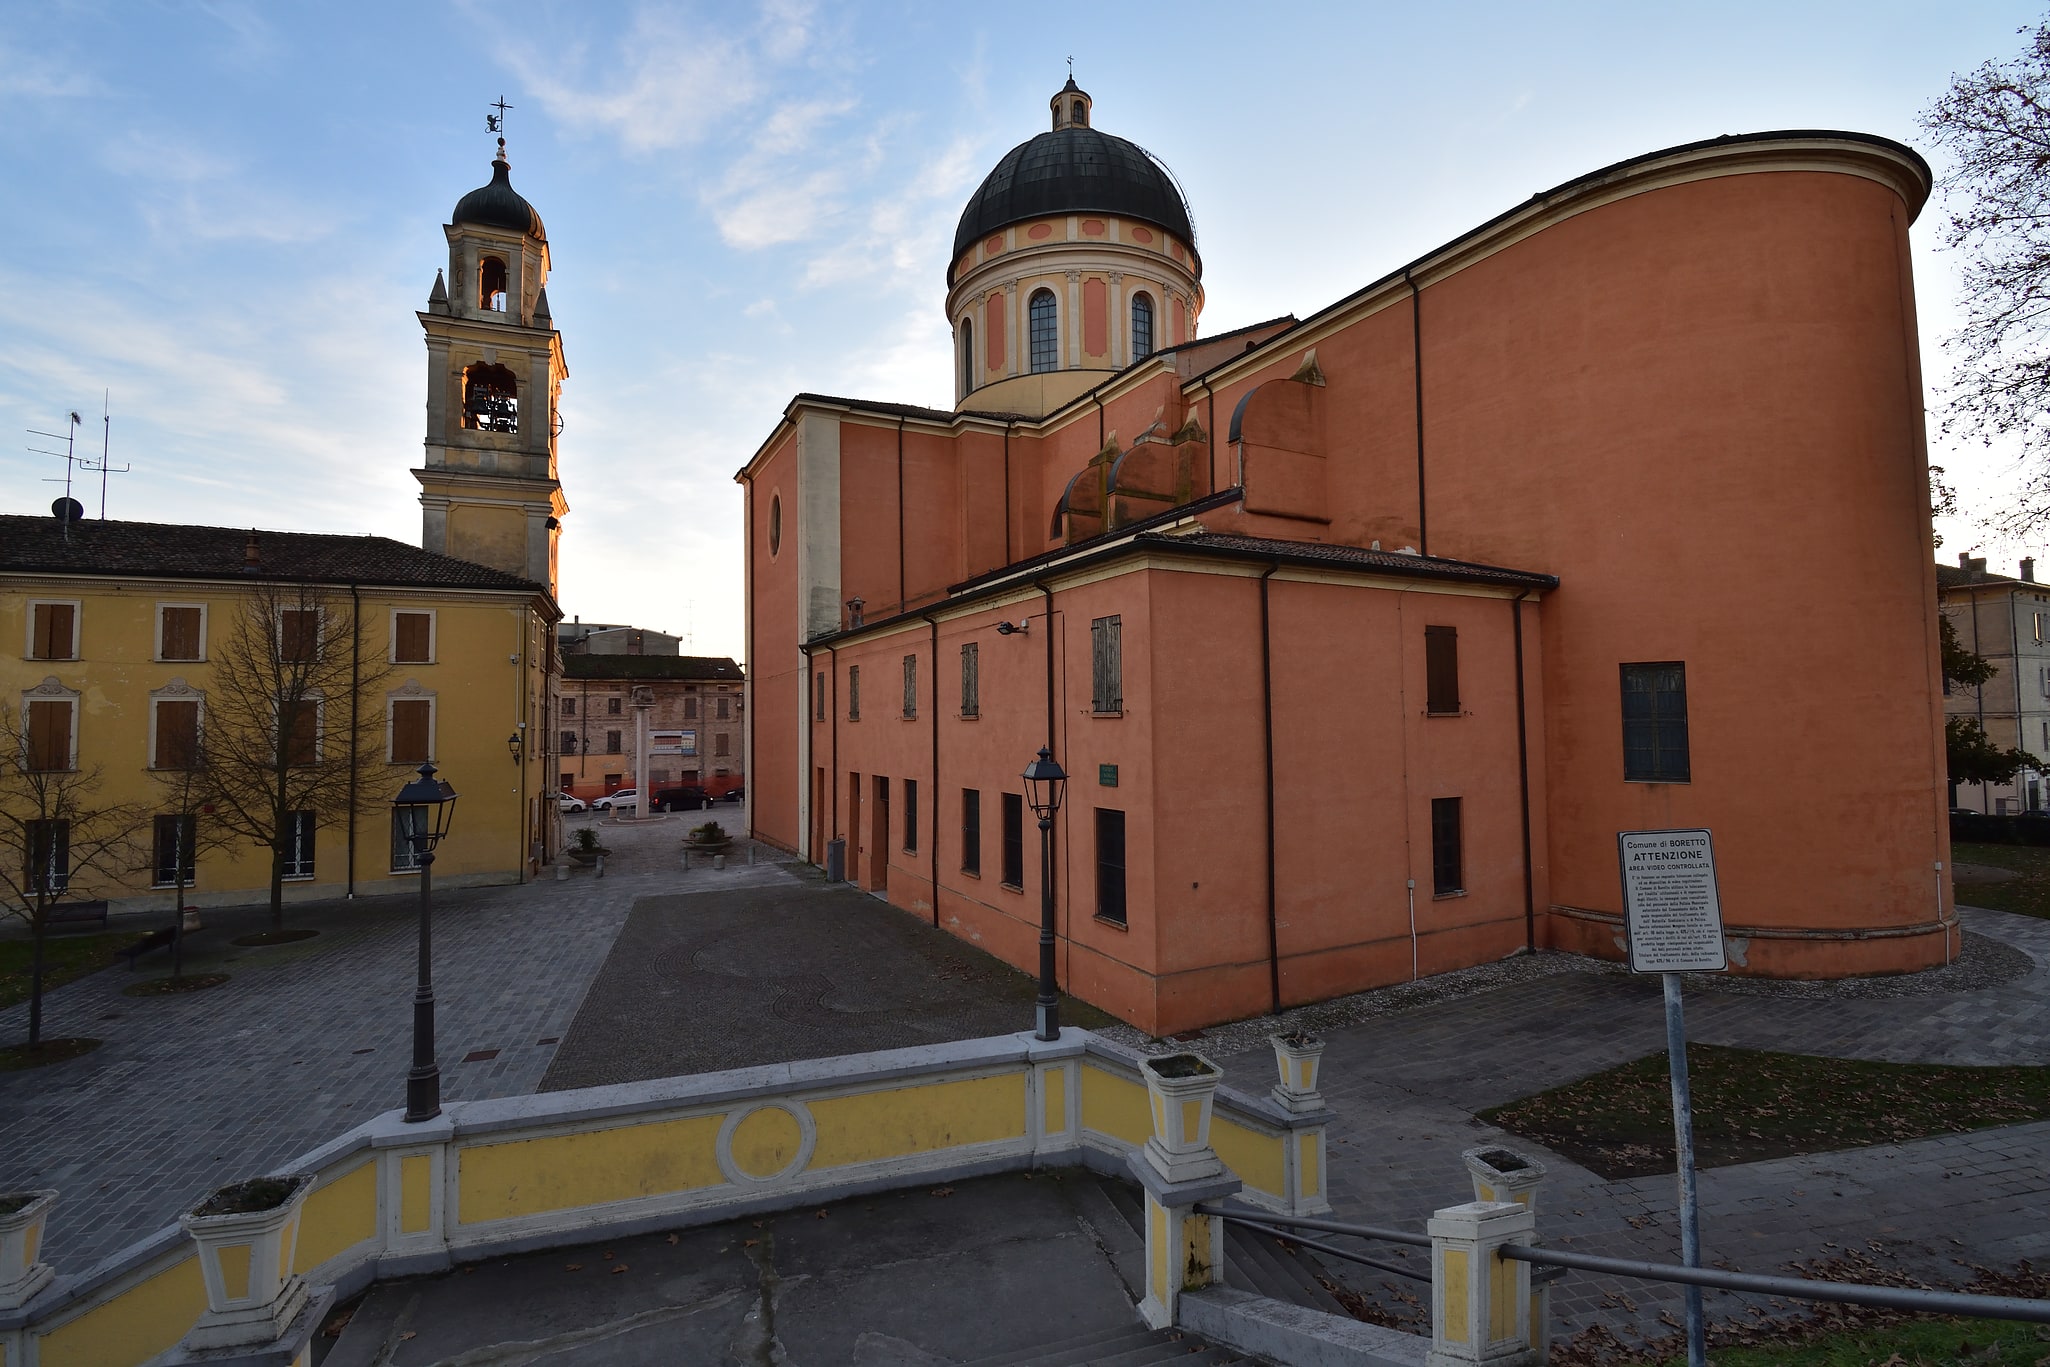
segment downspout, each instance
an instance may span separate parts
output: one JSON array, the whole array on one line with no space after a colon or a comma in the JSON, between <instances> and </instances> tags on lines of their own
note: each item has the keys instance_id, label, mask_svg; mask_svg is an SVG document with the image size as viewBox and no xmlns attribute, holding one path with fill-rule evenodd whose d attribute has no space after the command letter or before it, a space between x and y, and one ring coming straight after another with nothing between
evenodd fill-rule
<instances>
[{"instance_id":1,"label":"downspout","mask_svg":"<svg viewBox=\"0 0 2050 1367\"><path fill-rule=\"evenodd\" d=\"M932 836L928 846L932 903L932 924L936 928L940 925L938 869L937 853L939 824L937 817L942 797L939 762L939 705L937 631L937 620L930 613L921 615L928 625L932 661L931 670L932 703L929 710L931 719L930 734L931 769L928 808L933 815Z\"/></svg>"},{"instance_id":2,"label":"downspout","mask_svg":"<svg viewBox=\"0 0 2050 1367\"><path fill-rule=\"evenodd\" d=\"M1535 952L1534 882L1532 864L1531 813L1528 776L1527 730L1523 644L1522 607L1531 590L1525 589L1512 602L1519 784L1521 819L1523 883L1527 952Z\"/></svg>"},{"instance_id":3,"label":"downspout","mask_svg":"<svg viewBox=\"0 0 2050 1367\"><path fill-rule=\"evenodd\" d=\"M1010 446L1012 423L1007 421L1004 428L1003 443L1003 493L1004 515L1004 564L1010 564L1012 557L1011 548L1012 520L1011 473Z\"/></svg>"},{"instance_id":4,"label":"downspout","mask_svg":"<svg viewBox=\"0 0 2050 1367\"><path fill-rule=\"evenodd\" d=\"M808 643L799 642L803 668L801 715L805 733L804 762L800 767L804 810L806 814L802 836L802 849L807 862L823 863L824 852L813 848L813 830L816 823L815 799L812 794L816 764L816 699L821 695L815 691L812 650Z\"/></svg>"},{"instance_id":5,"label":"downspout","mask_svg":"<svg viewBox=\"0 0 2050 1367\"><path fill-rule=\"evenodd\" d=\"M899 581L899 612L903 611L907 605L905 554L904 475L904 427L906 419L900 416L897 432L896 473L897 534Z\"/></svg>"},{"instance_id":6,"label":"downspout","mask_svg":"<svg viewBox=\"0 0 2050 1367\"><path fill-rule=\"evenodd\" d=\"M347 872L345 898L353 901L355 891L358 802L358 786L361 767L360 696L360 585L351 580L350 589L352 603L350 721L351 740L346 845Z\"/></svg>"},{"instance_id":7,"label":"downspout","mask_svg":"<svg viewBox=\"0 0 2050 1367\"><path fill-rule=\"evenodd\" d=\"M830 798L829 803L830 821L828 827L827 840L842 839L838 827L837 801L838 787L838 723L839 717L837 683L838 683L837 648L828 644L830 675L832 686L829 700L831 720L831 757L829 771Z\"/></svg>"},{"instance_id":8,"label":"downspout","mask_svg":"<svg viewBox=\"0 0 2050 1367\"><path fill-rule=\"evenodd\" d=\"M1104 407L1100 394L1093 390L1090 395L1097 405L1099 418L1099 432L1098 451L1101 452L1107 436Z\"/></svg>"},{"instance_id":9,"label":"downspout","mask_svg":"<svg viewBox=\"0 0 2050 1367\"><path fill-rule=\"evenodd\" d=\"M1416 448L1419 522L1418 527L1420 553L1428 556L1428 529L1425 484L1425 454L1420 305L1420 291L1412 278L1410 269L1405 267L1403 277L1412 294L1414 404L1416 425L1415 444Z\"/></svg>"},{"instance_id":10,"label":"downspout","mask_svg":"<svg viewBox=\"0 0 2050 1367\"><path fill-rule=\"evenodd\" d=\"M1272 682L1271 659L1271 623L1269 605L1269 581L1281 566L1277 560L1259 578L1262 680L1263 748L1265 767L1266 865L1266 907L1272 1013L1279 1014L1282 1008L1278 950L1278 916Z\"/></svg>"},{"instance_id":11,"label":"downspout","mask_svg":"<svg viewBox=\"0 0 2050 1367\"><path fill-rule=\"evenodd\" d=\"M1052 631L1053 615L1053 591L1043 580L1035 579L1032 584L1043 594L1046 631L1046 747L1057 754L1055 734L1056 709L1054 647ZM1063 868L1060 856L1060 836L1066 834L1065 826L1059 834L1049 832L1051 847L1049 858L1054 868L1063 870L1063 892L1071 892L1064 882L1072 870ZM1057 941L1069 942L1069 936L1062 932L1068 928L1060 925L1060 918L1067 917L1070 899L1064 895L1057 902ZM1064 813L1073 810L1071 805L1063 809Z\"/></svg>"},{"instance_id":12,"label":"downspout","mask_svg":"<svg viewBox=\"0 0 2050 1367\"><path fill-rule=\"evenodd\" d=\"M2010 626L2010 666L2013 679L2016 735L2016 749L2026 751L2023 729L2023 684L2020 668L2018 625L2015 600L2011 590L2001 592L2000 601ZM2023 805L2025 789L2018 773L2008 780L2016 790L2017 810L2027 810Z\"/></svg>"}]
</instances>

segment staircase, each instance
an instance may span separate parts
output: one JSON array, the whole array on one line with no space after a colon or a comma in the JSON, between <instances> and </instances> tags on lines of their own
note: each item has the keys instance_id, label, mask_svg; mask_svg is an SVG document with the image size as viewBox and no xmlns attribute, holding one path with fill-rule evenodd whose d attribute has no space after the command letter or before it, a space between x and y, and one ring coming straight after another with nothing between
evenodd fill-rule
<instances>
[{"instance_id":1,"label":"staircase","mask_svg":"<svg viewBox=\"0 0 2050 1367\"><path fill-rule=\"evenodd\" d=\"M1241 1364L1251 1367L1259 1361L1231 1349L1210 1346L1173 1330L1153 1331L1135 1328L1054 1341L1031 1349L978 1359L963 1367L1133 1367L1161 1363L1214 1365Z\"/></svg>"},{"instance_id":2,"label":"staircase","mask_svg":"<svg viewBox=\"0 0 2050 1367\"><path fill-rule=\"evenodd\" d=\"M1309 1254L1272 1236L1238 1225L1226 1223L1224 1237L1225 1285L1242 1291L1348 1318L1350 1314L1325 1286L1320 1269ZM1097 1184L1111 1206L1122 1216L1143 1250L1143 1200L1139 1191L1124 1182L1100 1178Z\"/></svg>"}]
</instances>

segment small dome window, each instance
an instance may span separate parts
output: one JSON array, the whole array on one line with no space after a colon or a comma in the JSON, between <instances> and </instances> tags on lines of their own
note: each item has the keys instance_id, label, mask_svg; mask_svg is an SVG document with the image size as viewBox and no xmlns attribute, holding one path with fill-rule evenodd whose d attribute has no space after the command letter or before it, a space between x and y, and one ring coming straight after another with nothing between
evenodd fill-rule
<instances>
[{"instance_id":1,"label":"small dome window","mask_svg":"<svg viewBox=\"0 0 2050 1367\"><path fill-rule=\"evenodd\" d=\"M487 256L480 262L479 275L478 307L483 310L501 312L506 310L509 279L507 265L502 259L494 256Z\"/></svg>"},{"instance_id":2,"label":"small dome window","mask_svg":"<svg viewBox=\"0 0 2050 1367\"><path fill-rule=\"evenodd\" d=\"M504 366L479 362L468 366L463 373L464 384L462 425L465 429L515 434L518 430L517 407L517 382L512 372Z\"/></svg>"},{"instance_id":3,"label":"small dome window","mask_svg":"<svg viewBox=\"0 0 2050 1367\"><path fill-rule=\"evenodd\" d=\"M1029 300L1029 358L1031 373L1054 371L1059 368L1059 344L1056 300L1051 290L1042 289L1035 292Z\"/></svg>"},{"instance_id":4,"label":"small dome window","mask_svg":"<svg viewBox=\"0 0 2050 1367\"><path fill-rule=\"evenodd\" d=\"M1078 100L1072 106L1071 118L1073 123L1078 126L1087 126L1087 108L1085 104Z\"/></svg>"},{"instance_id":5,"label":"small dome window","mask_svg":"<svg viewBox=\"0 0 2050 1367\"><path fill-rule=\"evenodd\" d=\"M1152 354L1155 348L1154 306L1150 296L1144 293L1134 294L1131 306L1131 357L1134 362L1144 359Z\"/></svg>"}]
</instances>

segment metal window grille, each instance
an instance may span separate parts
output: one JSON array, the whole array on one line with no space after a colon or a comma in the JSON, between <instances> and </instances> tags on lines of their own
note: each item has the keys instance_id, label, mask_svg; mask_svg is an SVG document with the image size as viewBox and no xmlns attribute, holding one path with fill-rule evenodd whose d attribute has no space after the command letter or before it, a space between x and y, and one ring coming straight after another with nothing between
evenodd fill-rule
<instances>
[{"instance_id":1,"label":"metal window grille","mask_svg":"<svg viewBox=\"0 0 2050 1367\"><path fill-rule=\"evenodd\" d=\"M962 820L962 871L979 876L981 872L981 841L980 796L979 790L963 789L962 794L963 801Z\"/></svg>"},{"instance_id":2,"label":"metal window grille","mask_svg":"<svg viewBox=\"0 0 2050 1367\"><path fill-rule=\"evenodd\" d=\"M1029 361L1032 374L1059 369L1059 358L1057 308L1055 297L1051 291L1042 289L1032 295L1029 302Z\"/></svg>"},{"instance_id":3,"label":"metal window grille","mask_svg":"<svg viewBox=\"0 0 2050 1367\"><path fill-rule=\"evenodd\" d=\"M606 699L607 706L606 710L608 715L623 715L623 700L618 697L610 697Z\"/></svg>"},{"instance_id":4,"label":"metal window grille","mask_svg":"<svg viewBox=\"0 0 2050 1367\"><path fill-rule=\"evenodd\" d=\"M1023 799L1021 794L1003 793L1001 804L1002 882L1022 889L1024 860L1023 845Z\"/></svg>"},{"instance_id":5,"label":"metal window grille","mask_svg":"<svg viewBox=\"0 0 2050 1367\"><path fill-rule=\"evenodd\" d=\"M69 820L60 818L31 820L25 823L28 849L27 882L30 890L55 894L62 893L68 885L69 871Z\"/></svg>"},{"instance_id":6,"label":"metal window grille","mask_svg":"<svg viewBox=\"0 0 2050 1367\"><path fill-rule=\"evenodd\" d=\"M1433 799L1431 808L1433 877L1434 894L1441 895L1464 891L1462 835L1462 798L1440 798Z\"/></svg>"},{"instance_id":7,"label":"metal window grille","mask_svg":"<svg viewBox=\"0 0 2050 1367\"><path fill-rule=\"evenodd\" d=\"M157 815L154 820L153 872L155 884L162 885L180 883L189 885L193 880L195 869L193 853L196 819L189 815Z\"/></svg>"},{"instance_id":8,"label":"metal window grille","mask_svg":"<svg viewBox=\"0 0 2050 1367\"><path fill-rule=\"evenodd\" d=\"M826 718L826 683L823 671L815 672L814 681L814 719L823 722Z\"/></svg>"},{"instance_id":9,"label":"metal window grille","mask_svg":"<svg viewBox=\"0 0 2050 1367\"><path fill-rule=\"evenodd\" d=\"M860 715L860 666L849 666L848 677L848 716L850 720L858 720Z\"/></svg>"},{"instance_id":10,"label":"metal window grille","mask_svg":"<svg viewBox=\"0 0 2050 1367\"><path fill-rule=\"evenodd\" d=\"M576 753L577 747L577 732L569 730L560 732L560 752L566 755Z\"/></svg>"},{"instance_id":11,"label":"metal window grille","mask_svg":"<svg viewBox=\"0 0 2050 1367\"><path fill-rule=\"evenodd\" d=\"M972 642L961 645L961 716L979 716L979 644Z\"/></svg>"},{"instance_id":12,"label":"metal window grille","mask_svg":"<svg viewBox=\"0 0 2050 1367\"><path fill-rule=\"evenodd\" d=\"M1144 359L1154 351L1154 325L1153 306L1150 297L1144 294L1134 296L1131 307L1131 354L1134 361Z\"/></svg>"},{"instance_id":13,"label":"metal window grille","mask_svg":"<svg viewBox=\"0 0 2050 1367\"><path fill-rule=\"evenodd\" d=\"M1621 668L1625 780L1629 781L1686 782L1690 780L1689 748L1684 663L1675 662L1624 664Z\"/></svg>"},{"instance_id":14,"label":"metal window grille","mask_svg":"<svg viewBox=\"0 0 2050 1367\"><path fill-rule=\"evenodd\" d=\"M1094 619L1091 624L1092 642L1092 677L1093 711L1098 714L1122 712L1121 618L1118 614Z\"/></svg>"},{"instance_id":15,"label":"metal window grille","mask_svg":"<svg viewBox=\"0 0 2050 1367\"><path fill-rule=\"evenodd\" d=\"M1124 811L1098 808L1096 812L1097 916L1121 924L1126 923L1126 882L1125 815Z\"/></svg>"},{"instance_id":16,"label":"metal window grille","mask_svg":"<svg viewBox=\"0 0 2050 1367\"><path fill-rule=\"evenodd\" d=\"M902 716L907 719L917 716L916 654L902 656L903 688Z\"/></svg>"},{"instance_id":17,"label":"metal window grille","mask_svg":"<svg viewBox=\"0 0 2050 1367\"><path fill-rule=\"evenodd\" d=\"M904 783L904 850L908 853L916 853L918 848L919 830L919 786L916 780L906 779Z\"/></svg>"},{"instance_id":18,"label":"metal window grille","mask_svg":"<svg viewBox=\"0 0 2050 1367\"><path fill-rule=\"evenodd\" d=\"M391 839L391 870L395 872L416 871L419 867L419 852L412 839L415 829L424 819L424 814L416 810L395 809L393 813Z\"/></svg>"},{"instance_id":19,"label":"metal window grille","mask_svg":"<svg viewBox=\"0 0 2050 1367\"><path fill-rule=\"evenodd\" d=\"M301 810L290 813L287 829L287 848L284 871L285 878L310 878L314 876L316 864L316 818L314 812Z\"/></svg>"}]
</instances>

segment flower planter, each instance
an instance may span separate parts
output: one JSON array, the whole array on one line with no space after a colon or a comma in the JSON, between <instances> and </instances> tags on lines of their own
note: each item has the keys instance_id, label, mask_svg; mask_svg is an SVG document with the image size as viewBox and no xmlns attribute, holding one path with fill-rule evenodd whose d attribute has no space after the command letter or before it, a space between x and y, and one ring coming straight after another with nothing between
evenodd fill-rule
<instances>
[{"instance_id":1,"label":"flower planter","mask_svg":"<svg viewBox=\"0 0 2050 1367\"><path fill-rule=\"evenodd\" d=\"M1145 1145L1146 1158L1164 1178L1176 1182L1198 1180L1216 1175L1223 1170L1208 1141L1214 1098L1223 1073L1213 1062L1193 1052L1142 1059L1141 1068L1148 1090L1154 1132Z\"/></svg>"},{"instance_id":2,"label":"flower planter","mask_svg":"<svg viewBox=\"0 0 2050 1367\"><path fill-rule=\"evenodd\" d=\"M1463 1151L1462 1157L1472 1179L1476 1201L1515 1202L1529 1206L1535 1213L1537 1190L1546 1175L1543 1165L1534 1158L1497 1146L1483 1146Z\"/></svg>"},{"instance_id":3,"label":"flower planter","mask_svg":"<svg viewBox=\"0 0 2050 1367\"><path fill-rule=\"evenodd\" d=\"M1274 1049L1279 1080L1271 1094L1276 1102L1293 1114L1308 1114L1326 1109L1317 1085L1325 1042L1303 1030L1268 1036Z\"/></svg>"},{"instance_id":4,"label":"flower planter","mask_svg":"<svg viewBox=\"0 0 2050 1367\"><path fill-rule=\"evenodd\" d=\"M0 1193L0 1206L21 1202L14 1210L0 1214L0 1311L15 1309L27 1303L52 1280L53 1269L38 1259L45 1221L58 1196L56 1189Z\"/></svg>"},{"instance_id":5,"label":"flower planter","mask_svg":"<svg viewBox=\"0 0 2050 1367\"><path fill-rule=\"evenodd\" d=\"M248 1184L223 1189L180 1218L197 1247L209 1307L183 1342L192 1349L202 1349L268 1343L278 1338L303 1308L309 1294L303 1279L292 1272L302 1208L313 1181L309 1176L273 1179L287 1188L282 1199L262 1210L202 1215L207 1204Z\"/></svg>"},{"instance_id":6,"label":"flower planter","mask_svg":"<svg viewBox=\"0 0 2050 1367\"><path fill-rule=\"evenodd\" d=\"M568 857L580 866L588 867L594 864L610 851L603 848L597 848L586 850L572 847L566 850Z\"/></svg>"}]
</instances>

